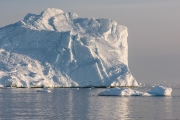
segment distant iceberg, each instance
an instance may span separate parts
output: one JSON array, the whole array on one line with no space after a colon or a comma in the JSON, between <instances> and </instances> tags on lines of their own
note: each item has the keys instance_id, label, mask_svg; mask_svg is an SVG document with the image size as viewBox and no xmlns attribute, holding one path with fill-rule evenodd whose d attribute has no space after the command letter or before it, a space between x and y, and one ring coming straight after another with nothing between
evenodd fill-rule
<instances>
[{"instance_id":1,"label":"distant iceberg","mask_svg":"<svg viewBox=\"0 0 180 120\"><path fill-rule=\"evenodd\" d=\"M78 87L85 87L92 86L96 87L119 86L138 86L137 82L130 72L128 65L128 50L127 35L128 37L127 27L120 25L115 21L109 19L79 18L77 14L71 12L67 13L59 9L53 8L49 8L38 15L28 13L24 18L25 19L16 23L0 28L0 85L6 87Z\"/></svg>"},{"instance_id":2,"label":"distant iceberg","mask_svg":"<svg viewBox=\"0 0 180 120\"><path fill-rule=\"evenodd\" d=\"M142 92L130 89L131 88L114 88L108 89L99 93L98 95L101 96L171 96L172 90L172 88L165 87L161 86L157 86L153 88L152 87L151 91L147 92Z\"/></svg>"}]
</instances>

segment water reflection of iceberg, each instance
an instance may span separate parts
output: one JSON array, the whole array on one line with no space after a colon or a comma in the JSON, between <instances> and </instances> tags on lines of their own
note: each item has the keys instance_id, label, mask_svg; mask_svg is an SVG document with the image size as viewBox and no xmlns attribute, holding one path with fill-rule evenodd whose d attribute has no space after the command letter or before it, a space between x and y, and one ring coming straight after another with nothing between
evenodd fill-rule
<instances>
[{"instance_id":1,"label":"water reflection of iceberg","mask_svg":"<svg viewBox=\"0 0 180 120\"><path fill-rule=\"evenodd\" d=\"M172 97L166 97L164 101L165 103L165 107L164 111L165 109L166 119L176 119L174 118L172 112L173 114L172 105Z\"/></svg>"},{"instance_id":2,"label":"water reflection of iceberg","mask_svg":"<svg viewBox=\"0 0 180 120\"><path fill-rule=\"evenodd\" d=\"M119 104L119 106L117 106L119 110L119 112L118 117L124 120L130 118L127 116L130 116L130 110L129 106L130 108L130 103L129 102L131 98L123 97ZM120 105L120 103L121 103L121 104Z\"/></svg>"},{"instance_id":3,"label":"water reflection of iceberg","mask_svg":"<svg viewBox=\"0 0 180 120\"><path fill-rule=\"evenodd\" d=\"M111 120L109 119L125 120L130 118L127 116L130 116L130 111L129 106L130 108L129 100L132 98L128 97L105 97L107 98L101 97L97 97L97 99L93 99L93 98L90 99L90 103L88 112L88 116L91 117L88 119L104 119ZM97 101L94 101L95 100Z\"/></svg>"}]
</instances>

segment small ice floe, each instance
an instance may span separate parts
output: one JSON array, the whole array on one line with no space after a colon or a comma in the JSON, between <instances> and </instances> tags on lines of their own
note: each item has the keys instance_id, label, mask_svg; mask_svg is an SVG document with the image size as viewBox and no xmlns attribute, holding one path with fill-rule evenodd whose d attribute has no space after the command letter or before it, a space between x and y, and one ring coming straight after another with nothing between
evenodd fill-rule
<instances>
[{"instance_id":1,"label":"small ice floe","mask_svg":"<svg viewBox=\"0 0 180 120\"><path fill-rule=\"evenodd\" d=\"M99 93L98 95L101 96L151 96L149 95L151 94L142 92L134 90L133 90L129 88L112 88L110 89L106 89L108 90Z\"/></svg>"},{"instance_id":2,"label":"small ice floe","mask_svg":"<svg viewBox=\"0 0 180 120\"><path fill-rule=\"evenodd\" d=\"M171 96L172 88L169 88L161 86L155 86L157 87L153 87L149 92L144 92L133 90L129 88L114 88L108 89L99 93L98 95L101 96Z\"/></svg>"},{"instance_id":3,"label":"small ice floe","mask_svg":"<svg viewBox=\"0 0 180 120\"><path fill-rule=\"evenodd\" d=\"M35 92L44 92L48 93L52 92L48 89L40 89Z\"/></svg>"},{"instance_id":4,"label":"small ice floe","mask_svg":"<svg viewBox=\"0 0 180 120\"><path fill-rule=\"evenodd\" d=\"M105 88L110 88L110 86L109 86Z\"/></svg>"},{"instance_id":5,"label":"small ice floe","mask_svg":"<svg viewBox=\"0 0 180 120\"><path fill-rule=\"evenodd\" d=\"M4 88L4 86L0 84L0 88Z\"/></svg>"},{"instance_id":6,"label":"small ice floe","mask_svg":"<svg viewBox=\"0 0 180 120\"><path fill-rule=\"evenodd\" d=\"M142 83L138 83L139 86L142 86Z\"/></svg>"}]
</instances>

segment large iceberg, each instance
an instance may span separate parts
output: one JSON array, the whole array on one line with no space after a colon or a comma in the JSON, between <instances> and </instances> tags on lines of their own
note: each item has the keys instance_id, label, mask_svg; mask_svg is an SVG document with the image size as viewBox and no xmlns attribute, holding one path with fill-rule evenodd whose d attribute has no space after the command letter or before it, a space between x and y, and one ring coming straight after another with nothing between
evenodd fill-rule
<instances>
[{"instance_id":1,"label":"large iceberg","mask_svg":"<svg viewBox=\"0 0 180 120\"><path fill-rule=\"evenodd\" d=\"M85 87L92 86L96 87L111 86L138 86L128 67L128 52L127 35L128 37L127 27L119 25L115 21L108 19L82 18L79 18L76 13L66 13L61 10L53 8L48 8L39 15L31 14L27 14L22 21L0 28L0 85L6 87L6 86L17 87Z\"/></svg>"}]
</instances>

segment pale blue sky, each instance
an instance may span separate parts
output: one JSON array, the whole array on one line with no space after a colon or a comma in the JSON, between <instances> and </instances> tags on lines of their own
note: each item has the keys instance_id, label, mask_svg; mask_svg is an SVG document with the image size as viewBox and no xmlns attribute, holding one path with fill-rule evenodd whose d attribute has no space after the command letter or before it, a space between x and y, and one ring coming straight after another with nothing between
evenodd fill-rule
<instances>
[{"instance_id":1,"label":"pale blue sky","mask_svg":"<svg viewBox=\"0 0 180 120\"><path fill-rule=\"evenodd\" d=\"M66 12L73 12L77 13L80 17L84 17L107 18L112 19L116 21L120 24L124 25L128 27L129 35L128 39L129 47L129 66L132 73L138 82L149 83L160 83L164 81L172 83L176 82L180 83L179 81L180 75L180 14L180 0L120 0L88 0L90 1L82 0L1 0L0 3L0 27L22 20L27 13L31 13L40 14L44 9L53 7L61 9Z\"/></svg>"}]
</instances>

